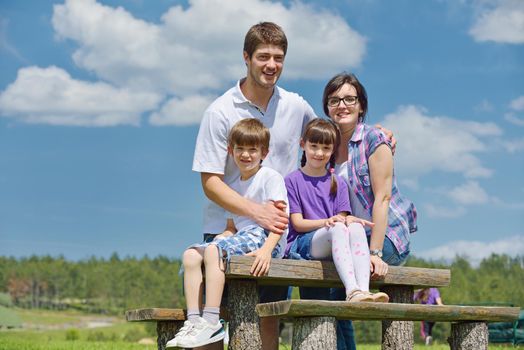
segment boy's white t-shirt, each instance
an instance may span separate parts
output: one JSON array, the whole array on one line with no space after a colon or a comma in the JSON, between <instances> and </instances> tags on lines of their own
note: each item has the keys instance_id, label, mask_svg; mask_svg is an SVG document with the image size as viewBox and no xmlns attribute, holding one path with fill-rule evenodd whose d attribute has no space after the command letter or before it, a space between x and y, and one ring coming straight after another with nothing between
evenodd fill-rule
<instances>
[{"instance_id":1,"label":"boy's white t-shirt","mask_svg":"<svg viewBox=\"0 0 524 350\"><path fill-rule=\"evenodd\" d=\"M287 194L284 179L278 172L268 167L262 166L257 173L247 180L243 181L239 178L229 186L244 197L249 199L254 202L259 203L270 201L284 201L287 205ZM249 225L259 225L246 216L241 216L226 212L224 223L226 218L232 218L238 232ZM279 248L279 257L281 257L286 246L287 242L287 237L288 229L282 235L278 244Z\"/></svg>"},{"instance_id":2,"label":"boy's white t-shirt","mask_svg":"<svg viewBox=\"0 0 524 350\"><path fill-rule=\"evenodd\" d=\"M214 101L205 112L197 137L192 170L201 173L210 173L224 175L224 182L230 186L233 182L239 178L239 171L231 156L227 153L227 140L230 130L236 122L246 118L258 118L270 131L270 141L269 152L263 163L265 167L273 168L284 177L298 167L299 142L302 132L306 124L316 116L311 106L298 94L289 92L277 86L276 87L265 112L261 111L241 94L240 81L236 85ZM203 233L221 234L225 227L224 216L225 210L207 198L205 200Z\"/></svg>"}]
</instances>

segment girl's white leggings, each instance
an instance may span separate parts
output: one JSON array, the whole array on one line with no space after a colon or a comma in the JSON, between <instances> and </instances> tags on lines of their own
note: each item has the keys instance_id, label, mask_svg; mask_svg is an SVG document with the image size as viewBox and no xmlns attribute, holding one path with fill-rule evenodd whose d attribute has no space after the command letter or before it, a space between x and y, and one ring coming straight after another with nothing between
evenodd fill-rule
<instances>
[{"instance_id":1,"label":"girl's white leggings","mask_svg":"<svg viewBox=\"0 0 524 350\"><path fill-rule=\"evenodd\" d=\"M321 228L315 232L312 239L311 254L314 259L321 259L332 258L338 273L345 287L347 294L356 289L369 292L370 266L369 248L367 242L365 230L361 224L357 223L352 223L348 226L342 223L336 223L334 226Z\"/></svg>"}]
</instances>

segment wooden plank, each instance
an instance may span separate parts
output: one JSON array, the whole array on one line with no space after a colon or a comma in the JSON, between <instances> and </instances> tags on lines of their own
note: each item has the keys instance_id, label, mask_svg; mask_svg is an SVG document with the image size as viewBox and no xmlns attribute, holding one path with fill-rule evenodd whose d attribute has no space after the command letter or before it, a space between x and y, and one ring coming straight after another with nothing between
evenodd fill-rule
<instances>
[{"instance_id":1,"label":"wooden plank","mask_svg":"<svg viewBox=\"0 0 524 350\"><path fill-rule=\"evenodd\" d=\"M156 308L146 308L142 309L129 310L125 313L127 321L162 321L166 320L175 321L184 321L186 318L186 311L182 309Z\"/></svg>"},{"instance_id":2,"label":"wooden plank","mask_svg":"<svg viewBox=\"0 0 524 350\"><path fill-rule=\"evenodd\" d=\"M257 279L258 284L305 286L330 287L343 287L334 265L331 261L318 261L283 259L272 259L270 270L267 276L255 277L250 274L250 268L254 260L254 257L238 256L232 256L226 271L226 278L231 279ZM449 286L450 282L450 270L446 269L436 269L408 267L389 266L388 274L382 278L371 281L371 288L378 288L383 285L411 285L419 288L424 287L442 287Z\"/></svg>"},{"instance_id":3,"label":"wooden plank","mask_svg":"<svg viewBox=\"0 0 524 350\"><path fill-rule=\"evenodd\" d=\"M443 305L431 305L363 302L357 303L350 303L343 301L303 300L295 299L257 305L256 310L260 317L271 316L301 317L330 316L340 319L365 320L385 320L420 321L424 320L437 322L470 321L508 322L517 320L520 311L520 307L487 307Z\"/></svg>"}]
</instances>

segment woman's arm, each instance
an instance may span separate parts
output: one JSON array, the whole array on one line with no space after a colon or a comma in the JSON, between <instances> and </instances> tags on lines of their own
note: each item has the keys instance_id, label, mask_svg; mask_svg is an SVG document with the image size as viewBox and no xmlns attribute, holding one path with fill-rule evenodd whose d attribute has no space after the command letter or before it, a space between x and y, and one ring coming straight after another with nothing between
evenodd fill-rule
<instances>
[{"instance_id":1,"label":"woman's arm","mask_svg":"<svg viewBox=\"0 0 524 350\"><path fill-rule=\"evenodd\" d=\"M326 219L320 219L312 220L303 218L302 213L294 213L290 215L290 219L294 229L300 233L304 233L313 231L326 226L333 226L337 222L345 223L346 212L342 212L338 214Z\"/></svg>"},{"instance_id":2,"label":"woman's arm","mask_svg":"<svg viewBox=\"0 0 524 350\"><path fill-rule=\"evenodd\" d=\"M375 200L374 200L372 212L372 220L375 225L373 225L370 242L370 250L382 250L386 231L388 223L388 218L389 206L391 198L393 171L393 158L391 150L387 145L383 144L376 148L375 152L370 156L368 161L369 167L371 184ZM371 256L372 269L374 276L384 276L387 272L387 264L382 261L378 256Z\"/></svg>"}]
</instances>

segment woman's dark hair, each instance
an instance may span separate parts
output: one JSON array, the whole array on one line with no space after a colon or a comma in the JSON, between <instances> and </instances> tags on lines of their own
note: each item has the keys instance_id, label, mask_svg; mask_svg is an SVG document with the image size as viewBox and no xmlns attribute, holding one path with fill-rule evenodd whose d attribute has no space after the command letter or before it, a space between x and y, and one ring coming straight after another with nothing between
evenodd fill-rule
<instances>
[{"instance_id":1,"label":"woman's dark hair","mask_svg":"<svg viewBox=\"0 0 524 350\"><path fill-rule=\"evenodd\" d=\"M357 78L354 74L350 73L343 72L334 76L326 85L324 89L322 102L325 114L329 117L329 111L327 103L328 98L345 84L347 83L353 86L356 90L358 99L362 112L359 116L359 122L364 122L368 109L368 102L367 93L364 87Z\"/></svg>"},{"instance_id":2,"label":"woman's dark hair","mask_svg":"<svg viewBox=\"0 0 524 350\"><path fill-rule=\"evenodd\" d=\"M335 123L328 119L317 118L312 120L306 125L302 138L302 142L308 142L329 145L333 145L333 152L329 161L329 170L331 173L331 183L330 194L334 196L337 192L337 183L336 178L334 175L335 161L340 143L340 132L338 127ZM306 158L305 151L303 151L301 162L302 168L306 163Z\"/></svg>"}]
</instances>

